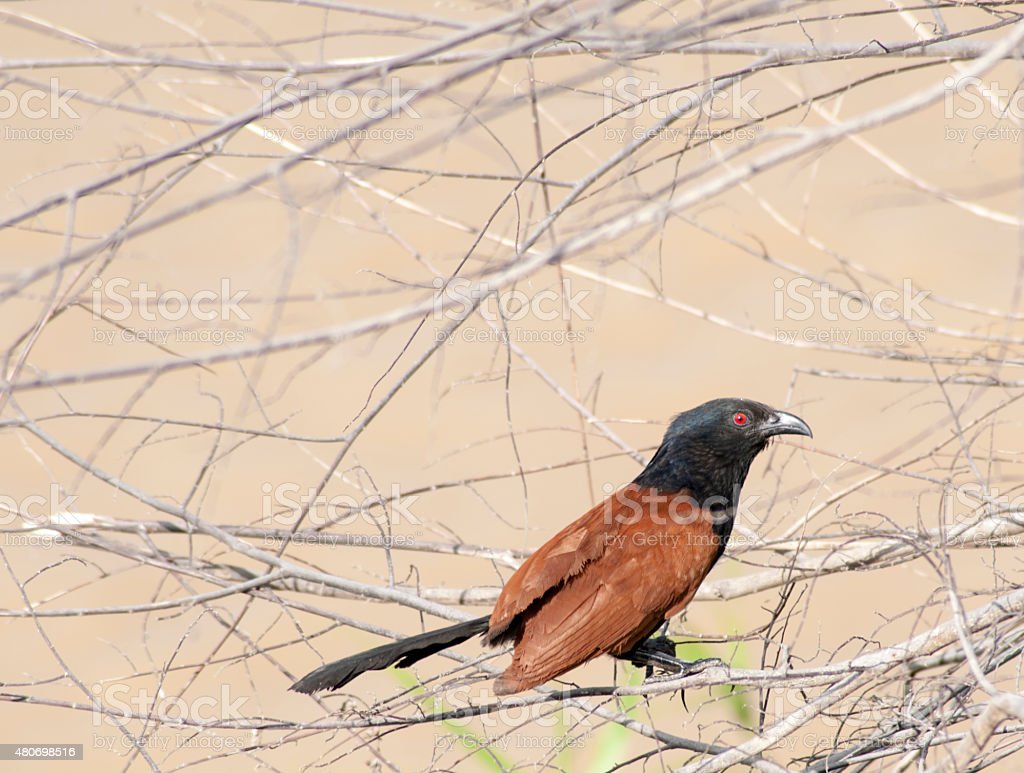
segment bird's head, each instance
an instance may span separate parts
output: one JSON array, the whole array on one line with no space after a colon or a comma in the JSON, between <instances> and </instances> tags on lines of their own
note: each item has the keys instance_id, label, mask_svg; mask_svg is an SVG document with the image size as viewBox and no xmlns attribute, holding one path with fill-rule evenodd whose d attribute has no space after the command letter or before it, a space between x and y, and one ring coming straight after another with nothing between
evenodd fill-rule
<instances>
[{"instance_id":1,"label":"bird's head","mask_svg":"<svg viewBox=\"0 0 1024 773\"><path fill-rule=\"evenodd\" d=\"M659 449L635 482L665 491L689 490L698 501L713 498L734 502L753 460L775 436L786 434L813 436L810 427L799 417L752 400L736 398L718 398L677 415L668 428Z\"/></svg>"}]
</instances>

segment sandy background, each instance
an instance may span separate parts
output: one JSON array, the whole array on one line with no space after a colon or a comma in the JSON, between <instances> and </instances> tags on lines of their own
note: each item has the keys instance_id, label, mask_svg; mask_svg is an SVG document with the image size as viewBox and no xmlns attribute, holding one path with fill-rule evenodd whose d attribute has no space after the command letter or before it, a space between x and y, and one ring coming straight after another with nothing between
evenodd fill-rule
<instances>
[{"instance_id":1,"label":"sandy background","mask_svg":"<svg viewBox=\"0 0 1024 773\"><path fill-rule=\"evenodd\" d=\"M1019 394L1019 386L936 386L937 375L1019 379L1019 323L1004 315L1019 311L1021 143L1008 134L978 140L976 127L1013 129L1010 118L947 116L941 100L902 119L813 151L648 225L638 225L504 287L556 309L566 287L580 300L569 318L543 319L536 309L505 327L518 347L502 346L484 316L475 313L411 375L406 374L450 318L416 314L353 337L345 327L427 302L436 276L499 277L523 240L578 181L623 147L623 134L656 121L649 112L597 126L551 158L510 202L505 198L539 154L605 114L605 78L633 77L666 90L750 64L751 57L667 54L632 63L581 55L509 61L413 101L417 113L379 124L398 133L338 142L287 172L241 185L290 155L289 143L317 142L358 119L269 117L233 132L138 172L132 165L258 105L267 62L315 62L410 52L454 30L286 4L77 4L30 2L0 10L5 88L16 95L57 78L78 117L13 115L3 120L1 218L19 218L1 231L5 368L2 493L18 504L41 494L35 513L51 514L51 483L73 499L72 510L125 522L181 521L153 506L181 507L212 524L286 529L293 522L273 493L288 485L358 504L378 493L407 492L411 516L392 525L395 538L520 550L534 548L641 467L573 405L582 405L629 448L647 457L672 414L718 395L749 396L798 413L815 429L815 439L780 442L756 462L745 489L757 520L739 524L758 539L778 538L817 506L817 516L796 535L866 535L883 528L935 527L940 517L937 479L972 479L953 436L949 399L968 423ZM395 733L283 729L396 695L413 675L370 674L322 703L287 692L288 683L324 661L383 641L378 635L334 623L315 609L405 633L440 625L440 619L397 604L324 597L307 586L269 598L235 594L193 606L26 620L23 610L125 608L222 588L202 576L266 567L207 536L99 530L104 546L27 540L23 518L6 518L0 606L16 615L0 622L6 644L0 743L84 743L84 770L147 769L119 732L88 709L91 694L110 706L142 694L155 700L216 698L205 720L235 699L260 730L160 728L144 743L160 770L200 761L227 770L319 764L338 769L492 769L508 763L603 771L651 748L649 741L597 716L569 717L502 717L457 728L429 724ZM936 569L923 558L797 583L785 607L786 631L771 630L802 666L896 642L949 616ZM681 151L694 121L687 119L606 175L535 243L545 251L668 197L663 187L711 163L702 181L728 170L735 137ZM366 547L290 545L287 560L379 588L394 583L444 602L468 587L495 593L515 561ZM778 319L778 285L804 276L871 293L912 281L932 321L828 320L817 303L808 319ZM671 733L708 742L739 742L756 715L757 693L712 688L646 705L596 701ZM689 650L757 668L780 587L733 599L696 602L673 631L712 642ZM96 316L94 278L190 295L229 283L248 319L145 319L137 302L119 326ZM745 80L761 114L919 59L870 59L781 68ZM986 481L1012 496L1019 476L1021 408L1010 402L969 436ZM955 69L948 63L878 78L820 106L847 119L937 84ZM1020 578L1016 548L953 551L958 581L970 607ZM912 39L906 18L887 16L810 25L816 42ZM764 150L827 123L814 109L798 108L754 127ZM740 540L711 579L739 578L785 562L776 552ZM509 10L447 2L390 7L473 24ZM799 759L840 729L835 719L804 728L773 759ZM603 658L570 675L579 686L637 679ZM459 66L422 65L399 70L401 88L426 88ZM915 476L887 475L821 509L829 497L874 473L914 461ZM477 752L464 732L510 738L499 756ZM793 25L736 37L806 43ZM448 702L486 699L487 681L454 686ZM379 536L378 526L358 516L329 533ZM984 78L1015 89L1020 68L1004 62ZM127 62L130 57L210 62L210 69ZM667 29L670 21L647 8L620 18ZM771 718L802 700L790 692L770 696ZM40 202L78 187L77 203L36 209ZM510 44L507 34L465 45L463 52ZM414 672L425 680L454 662L435 659ZM673 767L689 759L678 751L647 763ZM304 75L326 85L345 73L337 69ZM95 192L80 187L120 172L126 174ZM527 97L531 76L541 94L536 116ZM456 612L483 614L490 606L451 604ZM388 82L381 76L361 80L356 91ZM115 245L84 254L127 227ZM950 14L958 29L982 22ZM379 400L398 391L362 429ZM354 427L361 432L333 468ZM925 356L963 358L929 366ZM81 57L112 62L73 67Z\"/></svg>"}]
</instances>

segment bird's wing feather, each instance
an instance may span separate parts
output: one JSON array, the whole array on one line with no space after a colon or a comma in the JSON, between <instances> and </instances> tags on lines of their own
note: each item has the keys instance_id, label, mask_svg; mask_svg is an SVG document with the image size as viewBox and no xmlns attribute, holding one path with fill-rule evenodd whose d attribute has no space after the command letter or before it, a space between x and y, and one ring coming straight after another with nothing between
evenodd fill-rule
<instances>
[{"instance_id":1,"label":"bird's wing feather","mask_svg":"<svg viewBox=\"0 0 1024 773\"><path fill-rule=\"evenodd\" d=\"M677 508L673 517L667 517L665 505L653 504L637 520L600 533L600 541L607 547L559 585L558 592L539 598L519 622L514 660L495 687L500 693L517 692L550 679L602 653L623 654L649 635L662 621L688 603L718 556L718 548L709 516L687 505Z\"/></svg>"},{"instance_id":2,"label":"bird's wing feather","mask_svg":"<svg viewBox=\"0 0 1024 773\"><path fill-rule=\"evenodd\" d=\"M605 551L608 529L603 522L614 517L623 508L613 504L617 495L613 494L557 533L527 559L506 583L492 612L487 639L492 644L514 636L516 619L537 601L581 572L585 565L597 559Z\"/></svg>"}]
</instances>

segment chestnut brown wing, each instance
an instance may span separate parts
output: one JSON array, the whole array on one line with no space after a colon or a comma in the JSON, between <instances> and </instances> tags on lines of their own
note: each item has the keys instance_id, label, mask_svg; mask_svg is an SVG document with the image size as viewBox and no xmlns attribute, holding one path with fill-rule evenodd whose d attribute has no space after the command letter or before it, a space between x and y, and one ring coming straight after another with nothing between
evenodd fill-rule
<instances>
[{"instance_id":1,"label":"chestnut brown wing","mask_svg":"<svg viewBox=\"0 0 1024 773\"><path fill-rule=\"evenodd\" d=\"M652 632L663 620L686 606L718 557L718 546L708 514L696 509L683 494L668 498L653 490L632 486L622 490L557 534L526 562L508 583L491 619L492 632L497 618L506 635L515 634L516 645L512 663L494 687L498 694L514 693L542 683L602 653L623 654Z\"/></svg>"},{"instance_id":2,"label":"chestnut brown wing","mask_svg":"<svg viewBox=\"0 0 1024 773\"><path fill-rule=\"evenodd\" d=\"M515 637L520 616L544 596L580 573L585 565L597 559L605 550L607 528L604 523L609 517L609 501L615 502L615 493L557 533L533 553L507 581L491 614L489 629L485 637L490 645Z\"/></svg>"}]
</instances>

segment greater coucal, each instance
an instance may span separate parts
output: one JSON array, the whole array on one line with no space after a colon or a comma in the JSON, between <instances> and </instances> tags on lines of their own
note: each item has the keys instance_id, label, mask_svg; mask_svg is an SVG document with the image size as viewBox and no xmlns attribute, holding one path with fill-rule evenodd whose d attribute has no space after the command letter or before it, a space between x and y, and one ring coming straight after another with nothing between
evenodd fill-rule
<instances>
[{"instance_id":1,"label":"greater coucal","mask_svg":"<svg viewBox=\"0 0 1024 773\"><path fill-rule=\"evenodd\" d=\"M494 692L500 696L527 690L605 653L637 663L679 669L686 664L667 656L664 647L648 640L667 619L684 609L724 550L732 530L740 490L753 460L773 436L784 434L812 435L809 425L796 416L748 399L715 399L674 417L655 455L636 479L571 523L532 554L509 579L490 615L390 643L322 666L297 681L290 689L306 693L340 688L363 671L407 666L481 632L488 646L514 641L513 661L495 681Z\"/></svg>"}]
</instances>

